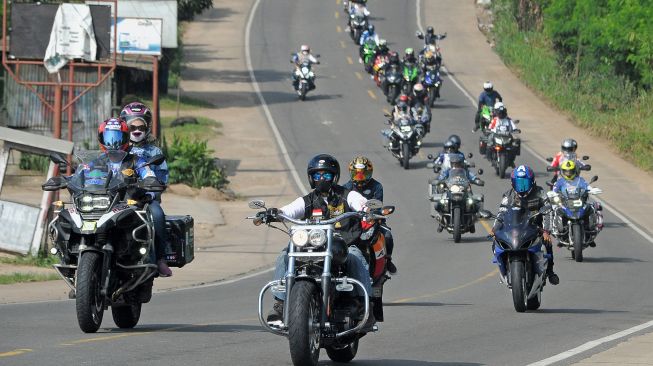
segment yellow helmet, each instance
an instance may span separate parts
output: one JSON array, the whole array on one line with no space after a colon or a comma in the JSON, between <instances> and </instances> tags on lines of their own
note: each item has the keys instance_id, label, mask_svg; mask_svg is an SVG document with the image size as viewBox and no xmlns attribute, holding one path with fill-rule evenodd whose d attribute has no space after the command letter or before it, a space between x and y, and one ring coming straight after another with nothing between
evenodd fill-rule
<instances>
[{"instance_id":1,"label":"yellow helmet","mask_svg":"<svg viewBox=\"0 0 653 366\"><path fill-rule=\"evenodd\" d=\"M370 160L363 156L358 156L353 159L349 165L349 170L352 182L360 186L364 185L372 178L373 170L373 166Z\"/></svg>"},{"instance_id":2,"label":"yellow helmet","mask_svg":"<svg viewBox=\"0 0 653 366\"><path fill-rule=\"evenodd\" d=\"M566 160L561 164L560 169L562 176L567 180L573 180L576 176L576 165L574 161L572 160Z\"/></svg>"},{"instance_id":3,"label":"yellow helmet","mask_svg":"<svg viewBox=\"0 0 653 366\"><path fill-rule=\"evenodd\" d=\"M434 56L433 53L434 52L428 51L427 50L424 54L425 59L430 59Z\"/></svg>"}]
</instances>

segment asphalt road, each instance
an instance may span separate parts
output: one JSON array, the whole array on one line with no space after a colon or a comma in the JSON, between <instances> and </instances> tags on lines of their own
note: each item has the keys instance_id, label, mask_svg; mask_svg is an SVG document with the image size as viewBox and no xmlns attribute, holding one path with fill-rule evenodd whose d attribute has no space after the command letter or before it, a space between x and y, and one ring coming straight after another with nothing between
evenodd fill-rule
<instances>
[{"instance_id":1,"label":"asphalt road","mask_svg":"<svg viewBox=\"0 0 653 366\"><path fill-rule=\"evenodd\" d=\"M382 110L387 107L382 96L357 62L357 50L346 32L342 8L335 1L274 0L261 3L253 23L251 43L252 61L261 89L301 178L308 159L317 153L330 152L340 159L346 179L346 163L356 154L366 154L375 164L375 177L384 183L386 202L398 208L389 222L396 239L395 258L400 274L385 285L386 321L380 324L380 331L362 339L355 365L522 365L540 360L586 342L650 320L653 310L653 283L650 279L650 263L653 259L650 244L606 211L606 228L597 240L598 247L587 251L584 263L574 263L566 251L556 250L556 268L562 283L546 287L540 311L521 314L514 312L510 292L498 281L484 227L478 225L476 234L466 234L458 245L445 233L437 234L426 201L427 181L433 172L425 168L427 153L436 153L446 137L455 132L463 138L463 151L476 153L476 136L470 132L474 110L467 98L446 78L423 151L411 161L411 169L406 172L382 146L380 130L384 128ZM85 335L78 329L72 301L0 306L0 353L14 351L0 360L1 365L96 364L164 365L290 365L287 340L261 330L256 319L256 297L261 286L271 277L270 273L230 284L158 294L144 308L140 324L132 332L114 330L110 312L105 314L104 326L98 334ZM383 38L387 38L392 49L417 48L414 0L379 0L371 2L372 20ZM317 86L305 102L298 101L290 86L290 52L307 42L321 56L322 64L316 68ZM477 167L486 170L484 187L475 187L475 192L485 193L486 208L494 210L501 194L510 184L495 177L484 160L476 159ZM545 181L544 165L523 150L519 162L533 165L540 181Z\"/></svg>"}]
</instances>

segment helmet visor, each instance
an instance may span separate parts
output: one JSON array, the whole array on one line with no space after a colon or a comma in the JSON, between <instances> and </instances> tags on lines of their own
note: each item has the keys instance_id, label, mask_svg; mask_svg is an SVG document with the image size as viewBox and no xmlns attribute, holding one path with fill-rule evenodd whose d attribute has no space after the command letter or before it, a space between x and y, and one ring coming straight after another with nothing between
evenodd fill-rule
<instances>
[{"instance_id":1,"label":"helmet visor","mask_svg":"<svg viewBox=\"0 0 653 366\"><path fill-rule=\"evenodd\" d=\"M565 169L563 170L562 171L562 175L567 179L573 179L575 176L575 169Z\"/></svg>"},{"instance_id":2,"label":"helmet visor","mask_svg":"<svg viewBox=\"0 0 653 366\"><path fill-rule=\"evenodd\" d=\"M529 191L532 187L532 180L526 177L515 177L513 180L513 187L517 193L525 193Z\"/></svg>"},{"instance_id":3,"label":"helmet visor","mask_svg":"<svg viewBox=\"0 0 653 366\"><path fill-rule=\"evenodd\" d=\"M329 181L333 180L334 176L335 175L329 172L323 172L319 171L312 174L312 176L313 180L317 181L323 179Z\"/></svg>"},{"instance_id":4,"label":"helmet visor","mask_svg":"<svg viewBox=\"0 0 653 366\"><path fill-rule=\"evenodd\" d=\"M350 172L350 173L352 181L361 183L362 182L366 182L370 180L372 175L372 172L368 170L364 169L355 169Z\"/></svg>"}]
</instances>

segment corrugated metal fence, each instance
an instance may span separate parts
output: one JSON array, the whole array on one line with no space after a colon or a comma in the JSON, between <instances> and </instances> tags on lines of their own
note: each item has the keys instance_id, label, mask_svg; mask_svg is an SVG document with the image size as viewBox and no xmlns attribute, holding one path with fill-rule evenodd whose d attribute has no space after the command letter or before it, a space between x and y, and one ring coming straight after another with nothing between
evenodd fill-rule
<instances>
[{"instance_id":1,"label":"corrugated metal fence","mask_svg":"<svg viewBox=\"0 0 653 366\"><path fill-rule=\"evenodd\" d=\"M34 92L14 81L11 77L7 76L5 89L8 127L25 129L29 132L52 136L53 112L43 105ZM73 117L73 141L80 144L87 142L94 146L97 134L97 127L100 122L111 116L112 97L111 78L109 78L100 85L91 89L75 102ZM51 77L43 66L37 65L20 65L20 76L22 80L43 81L47 80ZM97 69L76 68L75 73L75 82L97 82ZM50 103L54 104L54 87L35 87L41 93L45 93L45 99ZM62 119L62 138L67 139L67 111L64 111ZM68 102L68 88L63 89L63 106ZM68 78L68 69L64 67L61 71L62 80ZM79 94L85 88L75 88L75 96Z\"/></svg>"}]
</instances>

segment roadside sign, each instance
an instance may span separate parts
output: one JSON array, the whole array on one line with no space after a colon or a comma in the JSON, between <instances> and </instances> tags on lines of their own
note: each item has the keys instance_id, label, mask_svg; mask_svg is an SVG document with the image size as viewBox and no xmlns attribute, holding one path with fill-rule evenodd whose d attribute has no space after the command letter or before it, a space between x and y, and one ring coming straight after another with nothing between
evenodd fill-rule
<instances>
[{"instance_id":1,"label":"roadside sign","mask_svg":"<svg viewBox=\"0 0 653 366\"><path fill-rule=\"evenodd\" d=\"M162 41L162 19L140 18L124 18L118 17L117 22L117 53L122 54L161 55Z\"/></svg>"}]
</instances>

